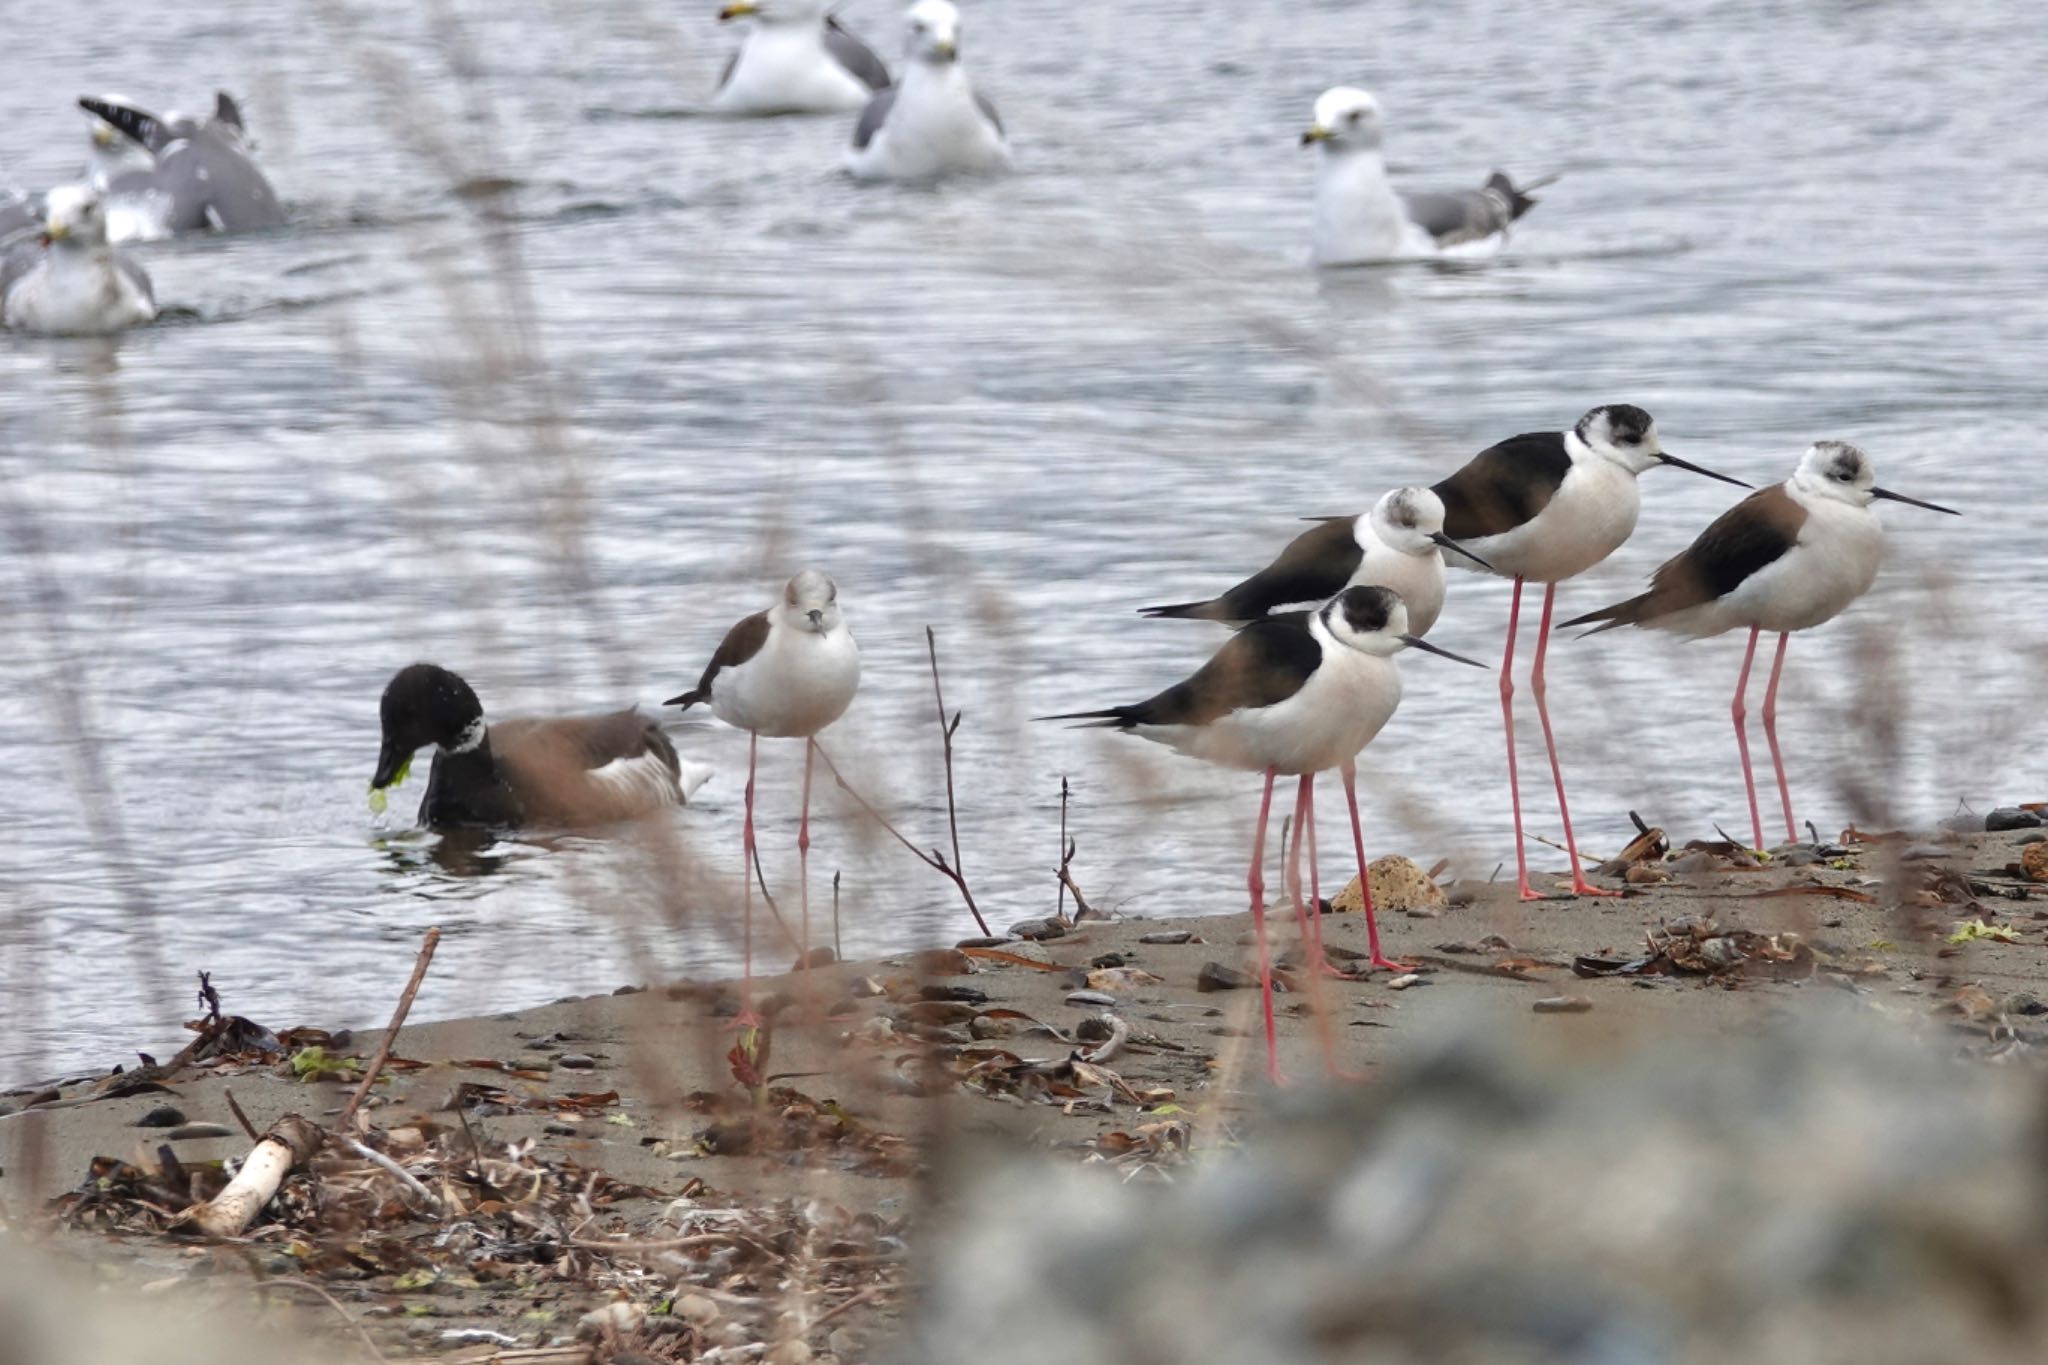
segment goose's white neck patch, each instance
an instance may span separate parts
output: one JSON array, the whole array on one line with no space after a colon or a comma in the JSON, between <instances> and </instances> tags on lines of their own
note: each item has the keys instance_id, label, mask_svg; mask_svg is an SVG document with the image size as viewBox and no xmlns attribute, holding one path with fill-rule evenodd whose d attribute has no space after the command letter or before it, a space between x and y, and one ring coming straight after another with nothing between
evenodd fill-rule
<instances>
[{"instance_id":1,"label":"goose's white neck patch","mask_svg":"<svg viewBox=\"0 0 2048 1365\"><path fill-rule=\"evenodd\" d=\"M466 754L474 751L482 745L487 735L487 725L481 716L469 724L453 744L446 747L445 752L452 754Z\"/></svg>"}]
</instances>

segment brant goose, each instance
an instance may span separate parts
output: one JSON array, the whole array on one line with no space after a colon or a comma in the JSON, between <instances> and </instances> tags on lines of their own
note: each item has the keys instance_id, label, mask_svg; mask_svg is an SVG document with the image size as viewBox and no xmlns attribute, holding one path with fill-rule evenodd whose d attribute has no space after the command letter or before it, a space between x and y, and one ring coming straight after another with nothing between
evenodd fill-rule
<instances>
[{"instance_id":1,"label":"brant goose","mask_svg":"<svg viewBox=\"0 0 2048 1365\"><path fill-rule=\"evenodd\" d=\"M530 826L582 827L623 820L682 803L711 775L708 768L681 760L657 721L631 709L597 716L516 718L488 725L475 693L459 675L433 664L417 663L399 670L387 685L380 704L382 743L371 785L371 806L381 811L385 792L404 780L416 750L430 744L437 749L418 817L423 826L510 828Z\"/></svg>"}]
</instances>

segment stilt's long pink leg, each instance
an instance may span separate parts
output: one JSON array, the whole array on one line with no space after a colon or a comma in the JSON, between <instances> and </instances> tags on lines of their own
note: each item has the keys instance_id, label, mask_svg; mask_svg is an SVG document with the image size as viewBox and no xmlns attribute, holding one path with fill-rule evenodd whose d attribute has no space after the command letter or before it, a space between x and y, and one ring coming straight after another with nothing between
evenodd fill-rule
<instances>
[{"instance_id":1,"label":"stilt's long pink leg","mask_svg":"<svg viewBox=\"0 0 2048 1365\"><path fill-rule=\"evenodd\" d=\"M1754 782L1750 751L1746 735L1746 692L1761 627L1752 627L1730 710L1740 757L1753 831L1753 848L1765 848Z\"/></svg>"},{"instance_id":2,"label":"stilt's long pink leg","mask_svg":"<svg viewBox=\"0 0 2048 1365\"><path fill-rule=\"evenodd\" d=\"M1533 888L1529 880L1521 806L1519 796L1518 768L1512 710L1513 685L1512 668L1524 579L1515 577L1499 687L1506 740L1507 763L1515 832L1519 893L1522 900L1536 900L1545 898ZM1361 878L1366 874L1361 839L1360 850ZM1355 829L1357 825L1355 797L1352 806ZM1379 956L1375 941L1373 956L1377 960Z\"/></svg>"},{"instance_id":3,"label":"stilt's long pink leg","mask_svg":"<svg viewBox=\"0 0 2048 1365\"><path fill-rule=\"evenodd\" d=\"M1553 773L1575 894L1597 896L1621 896L1621 891L1600 888L1588 882L1583 873L1569 814L1564 786L1546 703L1545 665L1554 604L1555 582L1546 587L1531 675L1531 688Z\"/></svg>"},{"instance_id":4,"label":"stilt's long pink leg","mask_svg":"<svg viewBox=\"0 0 2048 1365\"><path fill-rule=\"evenodd\" d=\"M745 808L743 828L743 971L739 1012L731 1024L735 1029L759 1025L760 1018L753 1008L751 973L751 925L754 860L756 844L754 816L757 764L758 734L750 732L748 777L745 789Z\"/></svg>"},{"instance_id":5,"label":"stilt's long pink leg","mask_svg":"<svg viewBox=\"0 0 2048 1365\"><path fill-rule=\"evenodd\" d=\"M1266 833L1277 770L1268 767L1265 774L1264 790L1252 850L1248 886L1257 949L1269 1077L1276 1083L1285 1082L1277 1059L1277 1037L1274 1019L1271 967L1264 918L1264 886L1262 872Z\"/></svg>"},{"instance_id":6,"label":"stilt's long pink leg","mask_svg":"<svg viewBox=\"0 0 2048 1365\"><path fill-rule=\"evenodd\" d=\"M814 743L808 736L805 741L805 758L802 788L801 815L797 842L800 872L800 931L802 974L808 988L811 967L810 956L808 898L808 850L811 842L808 830L808 810L811 794L814 760Z\"/></svg>"},{"instance_id":7,"label":"stilt's long pink leg","mask_svg":"<svg viewBox=\"0 0 2048 1365\"><path fill-rule=\"evenodd\" d=\"M1788 841L1795 844L1799 841L1789 794L1789 787L1776 731L1776 702L1779 682L1789 642L1789 633L1780 633L1772 670L1762 710L1762 721L1775 769L1788 835Z\"/></svg>"},{"instance_id":8,"label":"stilt's long pink leg","mask_svg":"<svg viewBox=\"0 0 2048 1365\"><path fill-rule=\"evenodd\" d=\"M1332 1078L1340 1074L1329 1008L1324 998L1322 977L1326 971L1317 928L1312 927L1317 917L1315 907L1304 903L1301 885L1301 856L1304 840L1311 837L1313 774L1303 774L1299 779L1293 827L1286 857L1286 887L1297 918L1310 1006L1315 1019L1326 1071Z\"/></svg>"},{"instance_id":9,"label":"stilt's long pink leg","mask_svg":"<svg viewBox=\"0 0 2048 1365\"><path fill-rule=\"evenodd\" d=\"M1362 828L1355 788L1356 776L1355 763L1346 763L1340 769L1349 808L1360 881L1362 907L1368 929L1369 961L1372 967L1403 973L1409 969L1402 964L1388 959L1382 954L1376 922L1376 913L1371 894L1368 864L1362 837Z\"/></svg>"}]
</instances>

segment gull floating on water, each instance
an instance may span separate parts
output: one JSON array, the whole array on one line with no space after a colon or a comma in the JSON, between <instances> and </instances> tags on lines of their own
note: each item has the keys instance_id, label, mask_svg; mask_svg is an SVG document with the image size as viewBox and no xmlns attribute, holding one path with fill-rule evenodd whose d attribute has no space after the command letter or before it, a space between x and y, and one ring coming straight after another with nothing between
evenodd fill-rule
<instances>
[{"instance_id":1,"label":"gull floating on water","mask_svg":"<svg viewBox=\"0 0 2048 1365\"><path fill-rule=\"evenodd\" d=\"M47 214L41 238L14 248L0 263L0 321L10 328L55 335L92 335L112 333L153 320L157 314L151 282L140 264L108 243L105 209L100 194L88 187L73 185L52 189L46 197Z\"/></svg>"},{"instance_id":2,"label":"gull floating on water","mask_svg":"<svg viewBox=\"0 0 2048 1365\"><path fill-rule=\"evenodd\" d=\"M1339 86L1325 92L1316 102L1313 122L1301 142L1319 148L1314 214L1314 262L1323 266L1352 265L1441 256L1457 248L1460 255L1496 250L1505 241L1511 225L1536 203L1527 192L1555 180L1555 175L1518 190L1503 172L1495 171L1481 189L1403 194L1393 188L1382 154L1384 124L1378 101L1367 91Z\"/></svg>"},{"instance_id":3,"label":"gull floating on water","mask_svg":"<svg viewBox=\"0 0 2048 1365\"><path fill-rule=\"evenodd\" d=\"M213 116L203 121L178 114L164 120L123 102L86 96L78 104L144 151L150 159L148 169L123 171L103 187L111 199L135 201L144 206L142 224L148 236L206 231L238 232L280 227L287 217L275 191L247 151L242 113L232 97L218 92Z\"/></svg>"},{"instance_id":4,"label":"gull floating on water","mask_svg":"<svg viewBox=\"0 0 2048 1365\"><path fill-rule=\"evenodd\" d=\"M722 22L751 17L755 25L724 69L711 104L718 112L741 115L855 111L864 108L874 92L891 86L888 69L870 49L826 12L824 0L732 0L718 14Z\"/></svg>"},{"instance_id":5,"label":"gull floating on water","mask_svg":"<svg viewBox=\"0 0 2048 1365\"><path fill-rule=\"evenodd\" d=\"M959 61L960 17L950 0L919 0L906 12L906 65L896 86L877 93L862 113L854 133L848 168L857 178L917 181L958 173L1008 170L1011 158L1005 131L993 105L974 90Z\"/></svg>"}]
</instances>

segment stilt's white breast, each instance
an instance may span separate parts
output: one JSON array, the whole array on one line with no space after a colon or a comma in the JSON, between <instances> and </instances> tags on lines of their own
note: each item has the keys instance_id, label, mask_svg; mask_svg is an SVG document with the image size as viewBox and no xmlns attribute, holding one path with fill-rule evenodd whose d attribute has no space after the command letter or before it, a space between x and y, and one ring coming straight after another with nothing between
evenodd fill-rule
<instances>
[{"instance_id":1,"label":"stilt's white breast","mask_svg":"<svg viewBox=\"0 0 2048 1365\"><path fill-rule=\"evenodd\" d=\"M1807 516L1793 548L1745 580L1719 606L1736 624L1760 626L1769 632L1808 630L1833 618L1870 589L1882 559L1882 529L1873 511L1831 499L1807 500Z\"/></svg>"},{"instance_id":2,"label":"stilt's white breast","mask_svg":"<svg viewBox=\"0 0 2048 1365\"><path fill-rule=\"evenodd\" d=\"M1198 759L1236 769L1262 771L1270 767L1289 775L1327 771L1350 761L1369 744L1395 712L1401 696L1401 677L1394 661L1326 641L1323 661L1297 693L1272 707L1240 709L1203 726L1138 726L1135 733Z\"/></svg>"},{"instance_id":3,"label":"stilt's white breast","mask_svg":"<svg viewBox=\"0 0 2048 1365\"><path fill-rule=\"evenodd\" d=\"M1503 575L1544 583L1561 582L1600 563L1626 542L1636 526L1640 508L1640 496L1636 476L1609 460L1590 456L1576 459L1548 504L1532 520L1501 534L1462 542Z\"/></svg>"},{"instance_id":4,"label":"stilt's white breast","mask_svg":"<svg viewBox=\"0 0 2048 1365\"><path fill-rule=\"evenodd\" d=\"M842 624L828 633L797 629L780 620L779 613L771 617L770 633L758 652L743 663L722 670L713 680L711 702L714 713L729 724L765 737L798 737L814 735L842 716L856 693L860 675L859 652L850 631Z\"/></svg>"},{"instance_id":5,"label":"stilt's white breast","mask_svg":"<svg viewBox=\"0 0 2048 1365\"><path fill-rule=\"evenodd\" d=\"M1424 636L1439 617L1445 596L1445 569L1442 554L1434 549L1422 556L1402 552L1380 542L1370 531L1365 520L1360 518L1358 536L1366 553L1346 586L1381 586L1398 593L1407 609L1410 632Z\"/></svg>"}]
</instances>

